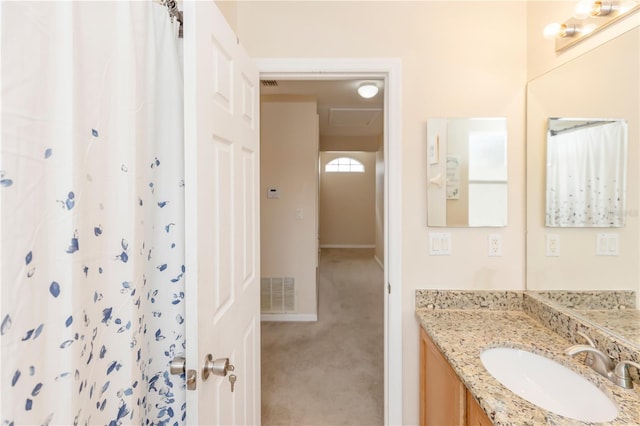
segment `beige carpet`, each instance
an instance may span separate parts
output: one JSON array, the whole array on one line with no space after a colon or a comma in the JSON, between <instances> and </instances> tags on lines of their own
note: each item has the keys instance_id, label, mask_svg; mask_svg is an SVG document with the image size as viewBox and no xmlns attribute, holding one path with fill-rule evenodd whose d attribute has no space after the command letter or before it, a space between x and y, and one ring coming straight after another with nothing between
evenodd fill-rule
<instances>
[{"instance_id":1,"label":"beige carpet","mask_svg":"<svg viewBox=\"0 0 640 426\"><path fill-rule=\"evenodd\" d=\"M373 249L323 249L320 262L319 287L319 322L262 322L262 425L383 425L383 272L373 259Z\"/></svg>"}]
</instances>

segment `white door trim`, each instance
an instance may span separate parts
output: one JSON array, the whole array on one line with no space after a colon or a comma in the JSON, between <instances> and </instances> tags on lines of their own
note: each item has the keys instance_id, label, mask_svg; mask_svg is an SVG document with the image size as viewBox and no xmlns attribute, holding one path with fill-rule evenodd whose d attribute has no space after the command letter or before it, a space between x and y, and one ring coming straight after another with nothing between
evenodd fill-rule
<instances>
[{"instance_id":1,"label":"white door trim","mask_svg":"<svg viewBox=\"0 0 640 426\"><path fill-rule=\"evenodd\" d=\"M342 78L385 78L385 97L384 150L385 162L384 225L385 229L384 236L385 251L384 258L385 283L392 289L385 298L384 341L385 425L403 425L402 331L402 313L401 240L402 236L401 219L402 210L401 177L402 166L401 133L402 116L401 111L401 60L394 58L369 58L363 59L341 58L254 58L262 79L283 79L330 80Z\"/></svg>"}]
</instances>

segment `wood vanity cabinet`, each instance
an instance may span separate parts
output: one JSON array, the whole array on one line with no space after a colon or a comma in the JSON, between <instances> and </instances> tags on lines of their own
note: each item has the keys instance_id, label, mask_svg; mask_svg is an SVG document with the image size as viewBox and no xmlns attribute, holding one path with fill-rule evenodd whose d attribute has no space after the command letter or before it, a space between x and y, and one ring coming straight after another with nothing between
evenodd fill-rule
<instances>
[{"instance_id":1,"label":"wood vanity cabinet","mask_svg":"<svg viewBox=\"0 0 640 426\"><path fill-rule=\"evenodd\" d=\"M473 396L472 396L467 389L466 399L467 401L467 425L472 426L493 426L493 423L489 419L483 410Z\"/></svg>"},{"instance_id":2,"label":"wood vanity cabinet","mask_svg":"<svg viewBox=\"0 0 640 426\"><path fill-rule=\"evenodd\" d=\"M493 424L473 397L469 393L448 362L424 330L421 327L420 340L420 426L489 426Z\"/></svg>"}]
</instances>

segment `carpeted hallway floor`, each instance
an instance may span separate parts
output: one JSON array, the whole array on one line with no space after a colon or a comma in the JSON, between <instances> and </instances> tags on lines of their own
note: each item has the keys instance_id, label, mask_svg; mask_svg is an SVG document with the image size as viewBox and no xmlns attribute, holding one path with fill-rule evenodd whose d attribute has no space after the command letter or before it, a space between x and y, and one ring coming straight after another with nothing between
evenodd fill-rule
<instances>
[{"instance_id":1,"label":"carpeted hallway floor","mask_svg":"<svg viewBox=\"0 0 640 426\"><path fill-rule=\"evenodd\" d=\"M323 249L320 261L319 284L319 322L262 322L262 425L274 425L368 425L383 425L383 272L373 259L373 249Z\"/></svg>"}]
</instances>

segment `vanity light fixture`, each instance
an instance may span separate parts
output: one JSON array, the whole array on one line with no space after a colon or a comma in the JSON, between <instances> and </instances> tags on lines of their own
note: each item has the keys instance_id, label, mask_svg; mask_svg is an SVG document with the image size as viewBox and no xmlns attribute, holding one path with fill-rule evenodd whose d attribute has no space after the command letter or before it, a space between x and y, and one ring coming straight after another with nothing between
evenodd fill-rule
<instances>
[{"instance_id":1,"label":"vanity light fixture","mask_svg":"<svg viewBox=\"0 0 640 426\"><path fill-rule=\"evenodd\" d=\"M366 99L374 98L373 97L377 94L379 89L378 88L376 84L372 82L365 82L360 85L357 90L358 94L362 97Z\"/></svg>"},{"instance_id":2,"label":"vanity light fixture","mask_svg":"<svg viewBox=\"0 0 640 426\"><path fill-rule=\"evenodd\" d=\"M560 24L556 23L550 24L545 27L544 32L545 37L550 38L554 37L556 46L555 50L560 51L576 43L589 35L602 29L634 11L640 10L640 0L625 0L617 1L595 0L580 0L575 7L573 17Z\"/></svg>"}]
</instances>

